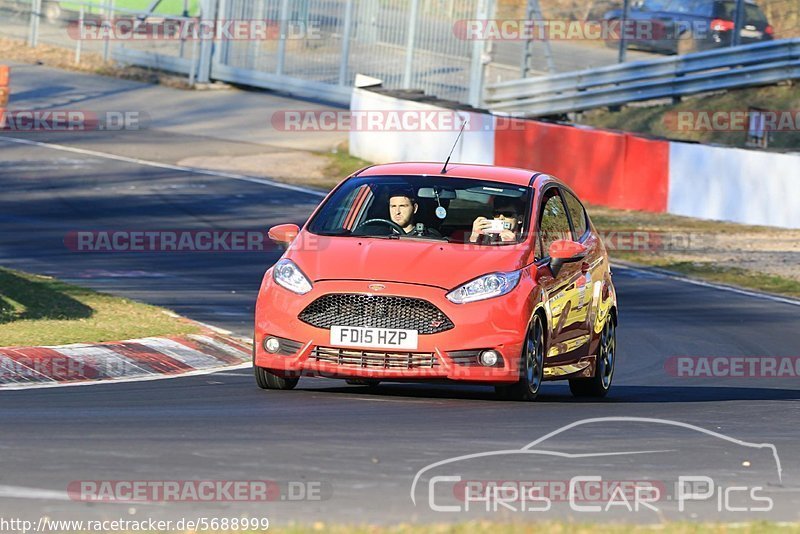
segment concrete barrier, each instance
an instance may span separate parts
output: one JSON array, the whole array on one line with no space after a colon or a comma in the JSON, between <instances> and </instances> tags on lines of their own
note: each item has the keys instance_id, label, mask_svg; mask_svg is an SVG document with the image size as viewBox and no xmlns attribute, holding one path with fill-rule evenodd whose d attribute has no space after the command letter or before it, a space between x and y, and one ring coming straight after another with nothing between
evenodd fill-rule
<instances>
[{"instance_id":1,"label":"concrete barrier","mask_svg":"<svg viewBox=\"0 0 800 534\"><path fill-rule=\"evenodd\" d=\"M622 132L520 119L497 117L471 111L458 111L430 104L407 100L357 87L352 94L351 111L375 111L455 113L470 120L471 126L455 149L452 161L520 167L551 174L566 181L585 202L616 208L670 213L692 217L789 228L800 228L800 156L651 139ZM444 161L453 144L457 131L395 130L379 131L363 129L350 131L350 154L377 163L396 161Z\"/></svg>"},{"instance_id":2,"label":"concrete barrier","mask_svg":"<svg viewBox=\"0 0 800 534\"><path fill-rule=\"evenodd\" d=\"M461 122L466 119L469 123L452 156L452 160L464 163L495 164L494 148L495 144L494 117L488 114L449 109L429 104L402 99L372 91L356 88L353 92L350 109L354 113L371 113L386 118L381 124L387 128L382 130L377 125L371 128L351 129L349 133L350 154L377 164L396 161L444 162L455 142ZM437 124L445 124L445 129L431 128L424 126L403 130L391 126L395 118L407 119L412 126L427 114L436 117ZM386 113L399 113L390 117ZM447 127L452 122L452 128Z\"/></svg>"},{"instance_id":3,"label":"concrete barrier","mask_svg":"<svg viewBox=\"0 0 800 534\"><path fill-rule=\"evenodd\" d=\"M748 224L774 226L788 228L800 228L800 156L676 142L671 142L669 153L669 185L668 212L675 214L707 219L723 220Z\"/></svg>"}]
</instances>

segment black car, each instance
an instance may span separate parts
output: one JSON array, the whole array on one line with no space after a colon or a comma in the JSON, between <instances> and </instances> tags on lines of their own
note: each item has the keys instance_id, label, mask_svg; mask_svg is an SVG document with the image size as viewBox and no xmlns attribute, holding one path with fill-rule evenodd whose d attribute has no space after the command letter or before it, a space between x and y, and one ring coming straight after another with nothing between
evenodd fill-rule
<instances>
[{"instance_id":1,"label":"black car","mask_svg":"<svg viewBox=\"0 0 800 534\"><path fill-rule=\"evenodd\" d=\"M632 47L662 52L682 54L727 46L731 44L735 22L736 4L735 0L636 0L631 3L628 18L630 22L625 26L626 42ZM762 10L754 3L747 1L745 5L743 24L740 34L740 45L772 40L774 32ZM607 12L604 16L605 22L618 21L622 18L622 9L616 9ZM619 42L607 43L611 46Z\"/></svg>"}]
</instances>

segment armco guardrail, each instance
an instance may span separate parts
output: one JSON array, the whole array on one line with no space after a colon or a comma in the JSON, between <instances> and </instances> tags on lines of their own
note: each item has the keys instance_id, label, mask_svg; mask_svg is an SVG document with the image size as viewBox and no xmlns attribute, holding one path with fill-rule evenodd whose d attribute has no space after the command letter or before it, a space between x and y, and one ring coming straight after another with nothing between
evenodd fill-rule
<instances>
[{"instance_id":1,"label":"armco guardrail","mask_svg":"<svg viewBox=\"0 0 800 534\"><path fill-rule=\"evenodd\" d=\"M681 96L717 90L774 83L784 80L800 78L800 38L713 50L685 55L623 64L550 76L528 78L487 86L484 105L494 112L511 112L525 116L537 116L578 111L599 107L621 105L629 102Z\"/></svg>"}]
</instances>

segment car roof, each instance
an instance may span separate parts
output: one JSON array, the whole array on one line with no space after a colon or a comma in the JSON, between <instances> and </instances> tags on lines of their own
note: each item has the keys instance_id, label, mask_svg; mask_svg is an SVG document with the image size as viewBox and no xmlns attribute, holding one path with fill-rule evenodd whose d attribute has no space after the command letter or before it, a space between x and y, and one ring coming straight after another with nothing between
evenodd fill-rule
<instances>
[{"instance_id":1,"label":"car roof","mask_svg":"<svg viewBox=\"0 0 800 534\"><path fill-rule=\"evenodd\" d=\"M373 165L358 173L358 177L379 176L414 175L432 175L459 178L476 179L528 186L533 176L540 173L531 170L519 168L487 165L456 163L448 163L446 175L441 174L443 162L432 163L408 162Z\"/></svg>"}]
</instances>

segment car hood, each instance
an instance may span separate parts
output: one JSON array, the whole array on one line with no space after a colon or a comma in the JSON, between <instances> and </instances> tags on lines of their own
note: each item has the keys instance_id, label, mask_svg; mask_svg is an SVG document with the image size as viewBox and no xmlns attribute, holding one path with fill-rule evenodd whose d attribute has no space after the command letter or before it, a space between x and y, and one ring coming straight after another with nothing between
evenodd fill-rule
<instances>
[{"instance_id":1,"label":"car hood","mask_svg":"<svg viewBox=\"0 0 800 534\"><path fill-rule=\"evenodd\" d=\"M525 266L526 250L524 244L509 246L481 246L423 240L315 236L303 231L288 250L285 257L295 262L310 280L363 280L399 282L435 286L445 289L451 289L479 276L492 272L517 270Z\"/></svg>"}]
</instances>

